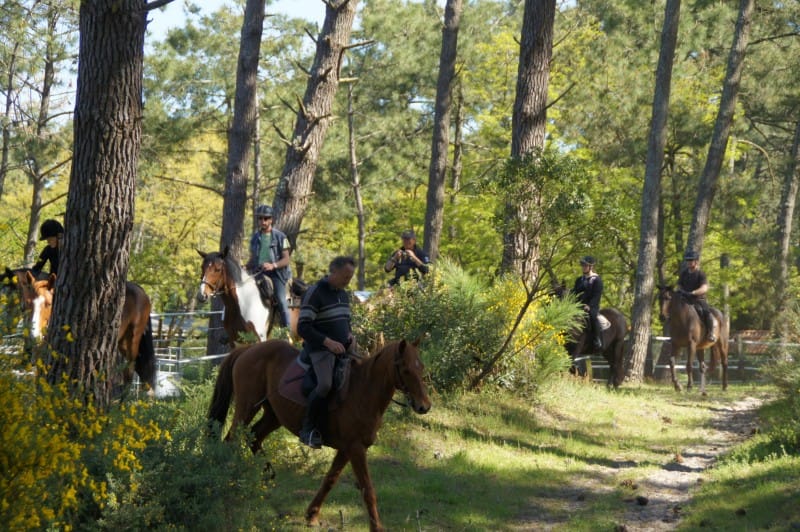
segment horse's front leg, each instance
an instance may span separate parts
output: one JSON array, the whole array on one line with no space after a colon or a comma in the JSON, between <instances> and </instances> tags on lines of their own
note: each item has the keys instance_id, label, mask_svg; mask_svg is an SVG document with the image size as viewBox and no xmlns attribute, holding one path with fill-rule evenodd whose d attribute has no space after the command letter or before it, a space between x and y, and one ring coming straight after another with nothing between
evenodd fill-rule
<instances>
[{"instance_id":1,"label":"horse's front leg","mask_svg":"<svg viewBox=\"0 0 800 532\"><path fill-rule=\"evenodd\" d=\"M368 512L370 521L370 530L374 532L384 530L381 524L377 508L377 501L376 496L369 472L366 459L366 449L361 447L357 452L353 452L351 458L352 462L352 466Z\"/></svg>"},{"instance_id":2,"label":"horse's front leg","mask_svg":"<svg viewBox=\"0 0 800 532\"><path fill-rule=\"evenodd\" d=\"M705 387L706 387L706 379L707 367L704 360L704 351L705 350L701 349L697 351L697 356L700 373L700 392L703 396L707 395Z\"/></svg>"},{"instance_id":3,"label":"horse's front leg","mask_svg":"<svg viewBox=\"0 0 800 532\"><path fill-rule=\"evenodd\" d=\"M676 391L681 392L682 388L677 377L676 370L676 358L675 353L671 348L670 353L669 362L670 368L670 372L673 385Z\"/></svg>"},{"instance_id":4,"label":"horse's front leg","mask_svg":"<svg viewBox=\"0 0 800 532\"><path fill-rule=\"evenodd\" d=\"M338 450L329 469L319 489L314 498L307 508L305 516L308 526L318 526L321 507L325 499L337 481L342 471L350 460L350 458L346 452Z\"/></svg>"},{"instance_id":5,"label":"horse's front leg","mask_svg":"<svg viewBox=\"0 0 800 532\"><path fill-rule=\"evenodd\" d=\"M693 364L695 356L696 350L696 343L690 342L687 348L687 360L686 364L687 380L687 391L692 389L693 385Z\"/></svg>"}]
</instances>

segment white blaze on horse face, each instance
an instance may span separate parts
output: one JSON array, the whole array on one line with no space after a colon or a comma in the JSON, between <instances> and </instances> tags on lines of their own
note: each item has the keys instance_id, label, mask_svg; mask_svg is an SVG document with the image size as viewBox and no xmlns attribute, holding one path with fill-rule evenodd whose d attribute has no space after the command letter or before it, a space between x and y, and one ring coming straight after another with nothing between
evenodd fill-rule
<instances>
[{"instance_id":1,"label":"white blaze on horse face","mask_svg":"<svg viewBox=\"0 0 800 532\"><path fill-rule=\"evenodd\" d=\"M46 304L45 297L41 295L39 295L32 300L31 326L30 333L32 339L39 340L42 336L42 330L46 324L42 324L43 318L44 308Z\"/></svg>"}]
</instances>

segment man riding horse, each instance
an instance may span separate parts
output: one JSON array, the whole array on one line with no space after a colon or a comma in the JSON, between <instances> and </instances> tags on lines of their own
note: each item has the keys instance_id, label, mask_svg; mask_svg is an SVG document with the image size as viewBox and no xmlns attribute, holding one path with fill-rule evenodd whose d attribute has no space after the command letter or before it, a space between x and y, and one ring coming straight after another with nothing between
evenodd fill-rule
<instances>
[{"instance_id":1,"label":"man riding horse","mask_svg":"<svg viewBox=\"0 0 800 532\"><path fill-rule=\"evenodd\" d=\"M289 312L286 294L286 284L291 276L290 263L290 255L286 234L273 227L273 208L268 205L259 205L255 213L259 223L259 229L252 234L249 245L250 257L246 267L248 272L255 277L265 307L270 308L273 294L279 311L280 325L288 328L290 324Z\"/></svg>"},{"instance_id":2,"label":"man riding horse","mask_svg":"<svg viewBox=\"0 0 800 532\"><path fill-rule=\"evenodd\" d=\"M590 256L585 256L580 261L582 269L582 275L576 279L572 292L578 299L578 303L582 305L587 317L587 333L588 337L592 338L592 346L595 351L599 352L603 350L602 331L598 318L600 302L603 289L603 285L601 277L593 270L595 263L595 259Z\"/></svg>"},{"instance_id":3,"label":"man riding horse","mask_svg":"<svg viewBox=\"0 0 800 532\"><path fill-rule=\"evenodd\" d=\"M708 304L706 295L709 287L706 275L703 271L699 269L699 255L696 251L688 250L683 257L686 262L686 268L680 273L676 292L685 297L688 303L694 306L698 314L705 324L707 332L707 340L710 342L715 342L716 338L714 334L714 324L713 317Z\"/></svg>"}]
</instances>

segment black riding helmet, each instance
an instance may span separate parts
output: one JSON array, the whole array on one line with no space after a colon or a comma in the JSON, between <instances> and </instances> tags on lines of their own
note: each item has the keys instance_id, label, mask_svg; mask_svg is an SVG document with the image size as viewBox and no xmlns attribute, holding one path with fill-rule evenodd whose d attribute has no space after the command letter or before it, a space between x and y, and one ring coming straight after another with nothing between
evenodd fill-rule
<instances>
[{"instance_id":1,"label":"black riding helmet","mask_svg":"<svg viewBox=\"0 0 800 532\"><path fill-rule=\"evenodd\" d=\"M63 226L57 221L53 219L48 219L43 222L40 228L40 241L45 240L50 237L57 237L63 234L64 230Z\"/></svg>"},{"instance_id":2,"label":"black riding helmet","mask_svg":"<svg viewBox=\"0 0 800 532\"><path fill-rule=\"evenodd\" d=\"M256 209L255 213L256 217L268 217L273 218L273 208L268 205L259 205Z\"/></svg>"}]
</instances>

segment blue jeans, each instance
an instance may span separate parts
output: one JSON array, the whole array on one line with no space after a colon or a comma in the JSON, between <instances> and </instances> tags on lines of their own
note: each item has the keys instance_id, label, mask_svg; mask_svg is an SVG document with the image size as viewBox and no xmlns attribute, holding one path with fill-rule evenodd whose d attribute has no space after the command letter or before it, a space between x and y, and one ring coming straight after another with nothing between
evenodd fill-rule
<instances>
[{"instance_id":1,"label":"blue jeans","mask_svg":"<svg viewBox=\"0 0 800 532\"><path fill-rule=\"evenodd\" d=\"M278 312L280 319L279 324L284 327L289 327L289 313L288 302L286 296L286 283L281 280L278 275L271 272L266 273L273 282L274 296L278 305Z\"/></svg>"}]
</instances>

